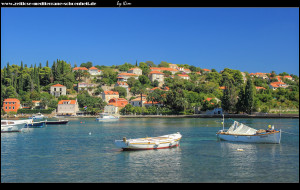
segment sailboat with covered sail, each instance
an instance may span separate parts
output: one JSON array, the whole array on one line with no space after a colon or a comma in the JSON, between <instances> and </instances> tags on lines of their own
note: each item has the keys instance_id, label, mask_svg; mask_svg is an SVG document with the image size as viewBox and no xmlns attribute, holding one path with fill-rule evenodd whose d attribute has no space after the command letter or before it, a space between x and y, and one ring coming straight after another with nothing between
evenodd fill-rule
<instances>
[{"instance_id":1,"label":"sailboat with covered sail","mask_svg":"<svg viewBox=\"0 0 300 190\"><path fill-rule=\"evenodd\" d=\"M223 116L223 129L218 131L216 134L217 136L220 140L233 141L241 142L258 143L275 143L279 144L281 139L281 130L278 130L274 129L274 124L273 126L269 125L267 129L261 129L257 130L235 120L228 130L224 129L224 114Z\"/></svg>"}]
</instances>

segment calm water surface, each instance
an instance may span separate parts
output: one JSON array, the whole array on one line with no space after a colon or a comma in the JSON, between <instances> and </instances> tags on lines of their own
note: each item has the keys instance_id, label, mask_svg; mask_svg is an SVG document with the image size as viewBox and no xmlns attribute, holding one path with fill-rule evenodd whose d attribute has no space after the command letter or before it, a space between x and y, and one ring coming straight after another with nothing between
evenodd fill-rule
<instances>
[{"instance_id":1,"label":"calm water surface","mask_svg":"<svg viewBox=\"0 0 300 190\"><path fill-rule=\"evenodd\" d=\"M237 143L222 141L218 141L215 134L221 127L221 119L200 118L152 119L120 119L120 121L100 123L91 118L87 119L78 119L74 118L66 125L52 125L26 133L1 133L1 182L176 182L295 182L299 183L299 119L235 119L257 129L266 127L270 124L283 130L281 144L259 144ZM114 140L124 138L137 138L149 136L159 136L176 132L180 132L183 136L180 142L180 147L167 149L140 151L123 151L115 147ZM229 127L233 121L226 120L225 127ZM236 151L241 148L245 151Z\"/></svg>"}]
</instances>

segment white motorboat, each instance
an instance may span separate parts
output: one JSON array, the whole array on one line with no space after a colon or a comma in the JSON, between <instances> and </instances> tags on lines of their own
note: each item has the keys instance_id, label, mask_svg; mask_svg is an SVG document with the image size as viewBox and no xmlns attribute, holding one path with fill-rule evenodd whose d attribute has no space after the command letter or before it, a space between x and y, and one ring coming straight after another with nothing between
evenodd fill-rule
<instances>
[{"instance_id":1,"label":"white motorboat","mask_svg":"<svg viewBox=\"0 0 300 190\"><path fill-rule=\"evenodd\" d=\"M129 139L127 140L125 136L123 139L124 140L115 140L115 142L116 146L123 149L124 150L145 150L158 149L169 148L179 146L179 142L182 136L179 132L176 133L167 135L156 137L150 137L133 139Z\"/></svg>"},{"instance_id":2,"label":"white motorboat","mask_svg":"<svg viewBox=\"0 0 300 190\"><path fill-rule=\"evenodd\" d=\"M96 118L96 121L118 121L119 119L119 117L107 114L108 113L100 113L100 117Z\"/></svg>"},{"instance_id":3,"label":"white motorboat","mask_svg":"<svg viewBox=\"0 0 300 190\"><path fill-rule=\"evenodd\" d=\"M263 129L257 130L253 128L247 126L242 123L235 121L234 122L228 130L224 130L224 116L223 118L223 130L221 130L216 133L217 137L221 140L232 141L242 142L255 143L274 143L279 144L281 139L281 130L275 130L274 127L269 125L268 129L264 130Z\"/></svg>"},{"instance_id":4,"label":"white motorboat","mask_svg":"<svg viewBox=\"0 0 300 190\"><path fill-rule=\"evenodd\" d=\"M40 113L36 113L38 114L34 114L31 118L30 116L29 119L42 119L47 117Z\"/></svg>"},{"instance_id":5,"label":"white motorboat","mask_svg":"<svg viewBox=\"0 0 300 190\"><path fill-rule=\"evenodd\" d=\"M29 124L33 122L32 119L28 119L24 120L1 120L1 133L10 132L20 132L25 125L28 124Z\"/></svg>"}]
</instances>

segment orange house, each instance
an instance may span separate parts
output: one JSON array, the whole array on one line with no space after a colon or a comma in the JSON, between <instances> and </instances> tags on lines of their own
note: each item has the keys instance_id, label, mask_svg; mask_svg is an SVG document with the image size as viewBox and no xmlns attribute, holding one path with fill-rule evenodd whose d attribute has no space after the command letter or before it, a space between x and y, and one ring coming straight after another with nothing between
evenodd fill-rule
<instances>
[{"instance_id":1,"label":"orange house","mask_svg":"<svg viewBox=\"0 0 300 190\"><path fill-rule=\"evenodd\" d=\"M14 98L7 98L9 99L5 99L3 102L3 109L5 112L9 112L12 111L17 112L17 111L20 107L20 101L18 99Z\"/></svg>"}]
</instances>

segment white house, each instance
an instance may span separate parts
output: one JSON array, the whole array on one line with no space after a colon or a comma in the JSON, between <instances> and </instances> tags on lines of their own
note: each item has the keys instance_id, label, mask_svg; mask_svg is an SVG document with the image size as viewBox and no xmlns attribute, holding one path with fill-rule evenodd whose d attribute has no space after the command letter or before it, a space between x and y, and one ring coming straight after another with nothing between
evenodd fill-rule
<instances>
[{"instance_id":1,"label":"white house","mask_svg":"<svg viewBox=\"0 0 300 190\"><path fill-rule=\"evenodd\" d=\"M151 82L154 82L156 79L159 83L159 85L157 85L161 87L164 83L164 73L161 73L163 72L153 70L153 72L152 70L149 74Z\"/></svg>"},{"instance_id":2,"label":"white house","mask_svg":"<svg viewBox=\"0 0 300 190\"><path fill-rule=\"evenodd\" d=\"M129 73L119 73L117 79L118 77L118 81L125 81L125 82L131 77L135 77L133 78L138 79L138 75L137 74Z\"/></svg>"},{"instance_id":3,"label":"white house","mask_svg":"<svg viewBox=\"0 0 300 190\"><path fill-rule=\"evenodd\" d=\"M127 71L127 73L130 73L135 74L139 76L142 75L142 70L140 68L136 67L137 68L132 68Z\"/></svg>"},{"instance_id":4,"label":"white house","mask_svg":"<svg viewBox=\"0 0 300 190\"><path fill-rule=\"evenodd\" d=\"M53 96L58 97L62 95L66 95L66 88L67 90L66 86L59 84L54 84L56 85L52 85L50 88L50 94L55 95Z\"/></svg>"},{"instance_id":5,"label":"white house","mask_svg":"<svg viewBox=\"0 0 300 190\"><path fill-rule=\"evenodd\" d=\"M103 72L99 69L95 67L91 67L90 69L89 67L88 73L89 71L90 75L101 75L102 73Z\"/></svg>"},{"instance_id":6,"label":"white house","mask_svg":"<svg viewBox=\"0 0 300 190\"><path fill-rule=\"evenodd\" d=\"M60 100L58 103L57 111L57 115L76 115L76 112L80 111L79 110L78 104L77 100Z\"/></svg>"}]
</instances>

